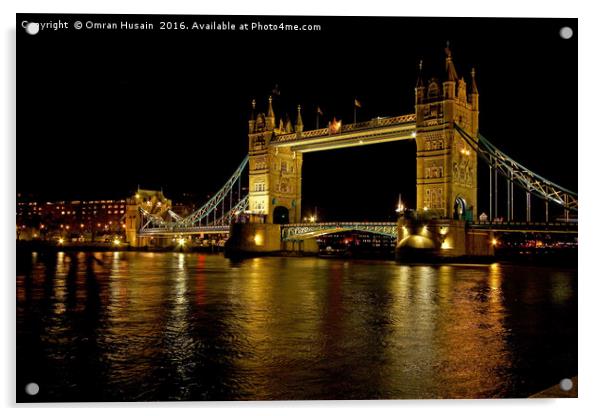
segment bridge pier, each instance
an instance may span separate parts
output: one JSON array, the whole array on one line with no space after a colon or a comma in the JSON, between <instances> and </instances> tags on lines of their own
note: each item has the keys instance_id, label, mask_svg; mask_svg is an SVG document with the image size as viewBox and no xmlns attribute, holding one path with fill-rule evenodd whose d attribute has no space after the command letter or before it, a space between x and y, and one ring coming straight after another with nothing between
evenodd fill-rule
<instances>
[{"instance_id":1,"label":"bridge pier","mask_svg":"<svg viewBox=\"0 0 602 416\"><path fill-rule=\"evenodd\" d=\"M401 217L398 222L398 241L396 249L396 259L401 260L412 260L435 259L470 257L488 257L494 255L494 248L492 243L493 235L492 231L470 230L465 220L443 219L409 218Z\"/></svg>"},{"instance_id":2,"label":"bridge pier","mask_svg":"<svg viewBox=\"0 0 602 416\"><path fill-rule=\"evenodd\" d=\"M281 232L279 224L259 223L250 222L252 223L235 223L231 225L230 236L226 243L225 249L227 256L268 254L273 253L279 253L281 250Z\"/></svg>"},{"instance_id":3,"label":"bridge pier","mask_svg":"<svg viewBox=\"0 0 602 416\"><path fill-rule=\"evenodd\" d=\"M282 241L282 250L288 253L305 254L318 254L319 248L316 238L307 238L307 239L284 241Z\"/></svg>"}]
</instances>

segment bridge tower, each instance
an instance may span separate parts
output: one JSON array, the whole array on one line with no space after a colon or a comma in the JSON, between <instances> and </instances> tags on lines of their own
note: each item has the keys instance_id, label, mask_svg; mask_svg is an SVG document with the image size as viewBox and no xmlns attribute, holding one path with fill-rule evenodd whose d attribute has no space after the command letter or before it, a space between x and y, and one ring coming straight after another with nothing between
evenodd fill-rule
<instances>
[{"instance_id":1,"label":"bridge tower","mask_svg":"<svg viewBox=\"0 0 602 416\"><path fill-rule=\"evenodd\" d=\"M153 215L164 216L172 205L172 201L168 199L164 196L162 191L143 189L138 189L135 194L127 199L125 218L125 231L126 241L133 247L141 247L150 245L151 237L143 237L139 235L139 231L142 225L143 219L142 220L141 210Z\"/></svg>"},{"instance_id":2,"label":"bridge tower","mask_svg":"<svg viewBox=\"0 0 602 416\"><path fill-rule=\"evenodd\" d=\"M251 212L251 222L262 222L270 224L279 224L301 222L301 182L302 154L291 150L289 147L275 147L269 146L271 140L278 134L290 133L303 131L303 125L300 106L297 107L297 118L294 127L287 114L276 125L276 118L273 108L272 97L269 97L267 115L263 113L255 113L256 102L252 100L252 110L249 122L249 208Z\"/></svg>"},{"instance_id":3,"label":"bridge tower","mask_svg":"<svg viewBox=\"0 0 602 416\"><path fill-rule=\"evenodd\" d=\"M475 79L475 70L471 70L471 84L469 89L463 77L459 78L454 65L449 45L445 50L446 54L444 82L439 82L438 78L432 78L425 84L423 79L422 62L420 62L417 83L415 91L417 164L417 210L431 211L434 215L444 218L470 219L477 214L477 154L462 138L454 127L454 122L476 139L479 119L479 97Z\"/></svg>"}]
</instances>

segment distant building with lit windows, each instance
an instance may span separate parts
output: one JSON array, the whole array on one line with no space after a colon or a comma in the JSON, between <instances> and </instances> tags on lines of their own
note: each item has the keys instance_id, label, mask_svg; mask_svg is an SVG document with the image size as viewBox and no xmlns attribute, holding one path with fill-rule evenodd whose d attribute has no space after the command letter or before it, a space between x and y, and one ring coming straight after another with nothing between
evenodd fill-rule
<instances>
[{"instance_id":1,"label":"distant building with lit windows","mask_svg":"<svg viewBox=\"0 0 602 416\"><path fill-rule=\"evenodd\" d=\"M105 235L122 234L125 222L126 199L106 200L45 201L21 200L18 195L16 215L17 239L46 239L60 236L78 240L90 240Z\"/></svg>"}]
</instances>

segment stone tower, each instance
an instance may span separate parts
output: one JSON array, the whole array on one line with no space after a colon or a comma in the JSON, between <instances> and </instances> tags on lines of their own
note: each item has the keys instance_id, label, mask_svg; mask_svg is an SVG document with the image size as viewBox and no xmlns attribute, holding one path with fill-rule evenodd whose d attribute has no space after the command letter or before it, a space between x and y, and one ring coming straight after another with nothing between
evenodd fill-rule
<instances>
[{"instance_id":1,"label":"stone tower","mask_svg":"<svg viewBox=\"0 0 602 416\"><path fill-rule=\"evenodd\" d=\"M450 48L446 48L445 73L443 83L436 78L431 78L426 84L423 79L422 61L420 62L418 79L415 91L417 166L417 210L429 211L434 215L445 218L471 219L477 212L477 154L455 129L454 124L458 125L476 140L478 129L479 99L474 68L471 73L471 84L468 90L464 78L459 78L454 65Z\"/></svg>"},{"instance_id":2,"label":"stone tower","mask_svg":"<svg viewBox=\"0 0 602 416\"><path fill-rule=\"evenodd\" d=\"M296 132L300 134L303 130L303 124L301 116L301 107L297 106L297 118L294 127L287 114L276 126L276 118L273 108L272 97L269 97L267 115L263 113L256 113L255 104L253 99L251 116L249 122L249 209L251 213L251 221L278 224L300 222L301 218L301 182L302 154L293 151L288 147L278 147L268 146L270 142L276 135Z\"/></svg>"}]
</instances>

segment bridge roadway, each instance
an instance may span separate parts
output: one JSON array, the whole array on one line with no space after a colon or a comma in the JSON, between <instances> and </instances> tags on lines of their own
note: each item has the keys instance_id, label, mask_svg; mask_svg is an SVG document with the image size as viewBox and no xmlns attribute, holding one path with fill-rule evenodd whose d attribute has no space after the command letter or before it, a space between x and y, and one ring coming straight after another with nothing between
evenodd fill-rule
<instances>
[{"instance_id":1,"label":"bridge roadway","mask_svg":"<svg viewBox=\"0 0 602 416\"><path fill-rule=\"evenodd\" d=\"M323 235L349 231L361 231L384 235L397 239L397 222L324 222L322 223L309 223L287 224L281 225L281 235L283 241L295 241L318 237ZM548 223L540 222L472 222L467 225L470 229L496 232L501 233L533 233L578 234L578 224L574 222L552 222ZM170 236L204 234L227 234L231 231L228 225L208 226L181 228L151 228L140 231L139 236Z\"/></svg>"}]
</instances>

